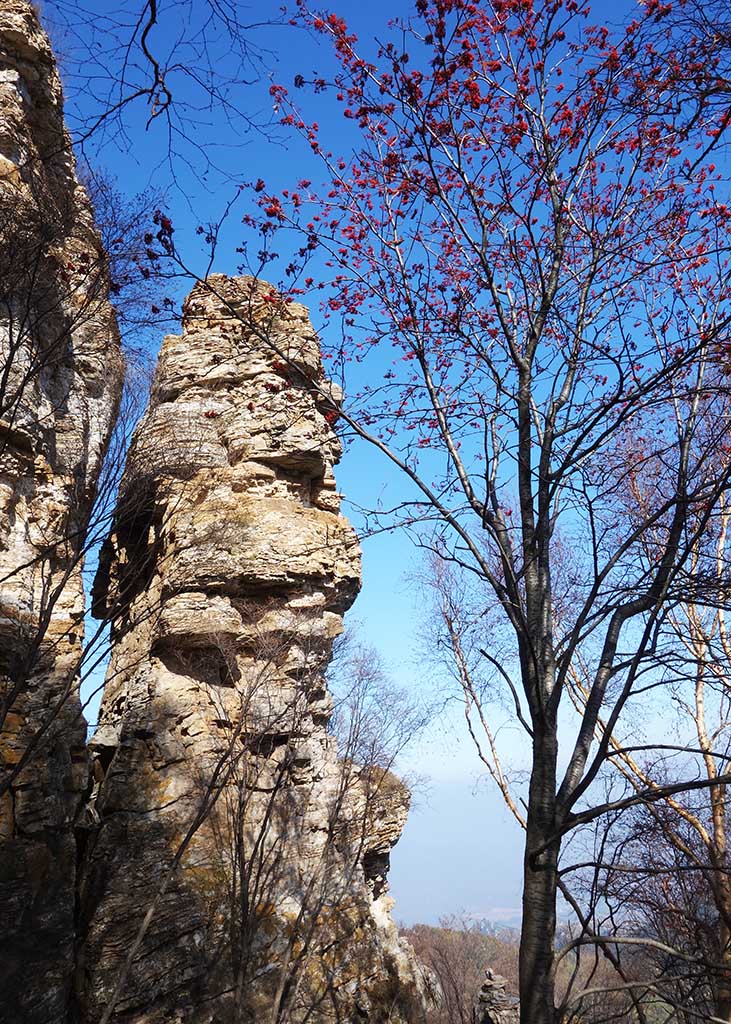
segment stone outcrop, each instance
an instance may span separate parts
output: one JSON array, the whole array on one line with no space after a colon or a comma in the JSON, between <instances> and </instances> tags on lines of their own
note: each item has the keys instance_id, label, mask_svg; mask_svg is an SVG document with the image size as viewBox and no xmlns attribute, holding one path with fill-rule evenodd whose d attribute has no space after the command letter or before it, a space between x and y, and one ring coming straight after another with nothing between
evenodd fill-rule
<instances>
[{"instance_id":1,"label":"stone outcrop","mask_svg":"<svg viewBox=\"0 0 731 1024\"><path fill-rule=\"evenodd\" d=\"M49 43L29 2L4 0L0 7L0 908L0 986L3 1020L37 1024L65 1020L72 974L76 851L72 827L86 782L85 751L86 728L78 695L78 671L83 639L82 553L99 472L121 387L119 339L108 297L106 265L87 197L77 180L70 142L63 123L61 87Z\"/></svg>"},{"instance_id":2,"label":"stone outcrop","mask_svg":"<svg viewBox=\"0 0 731 1024\"><path fill-rule=\"evenodd\" d=\"M518 999L507 992L507 980L488 968L485 972L485 980L478 995L475 1019L481 1024L519 1024L520 1012Z\"/></svg>"},{"instance_id":3,"label":"stone outcrop","mask_svg":"<svg viewBox=\"0 0 731 1024\"><path fill-rule=\"evenodd\" d=\"M213 276L187 299L182 336L165 339L148 410L133 439L108 539L100 556L94 596L96 615L111 623L112 652L97 732L88 748L79 690L84 651L83 555L91 530L101 532L91 518L123 380L119 336L109 297L108 268L63 123L61 87L48 41L26 0L5 0L0 7L0 908L0 1021L27 1024L167 1024L171 1022L421 1022L424 1016L423 975L390 918L389 851L401 833L410 800L406 788L382 766L358 761L357 715L340 749L331 730L333 702L323 678L343 616L359 589L359 551L354 533L341 514L332 470L341 450L334 429L341 395L323 374L318 342L304 307L282 302L264 283Z\"/></svg>"},{"instance_id":4,"label":"stone outcrop","mask_svg":"<svg viewBox=\"0 0 731 1024\"><path fill-rule=\"evenodd\" d=\"M113 649L97 731L92 741L94 784L86 815L87 840L80 893L79 1013L84 1021L177 1022L418 1021L424 1018L419 971L390 919L386 876L389 850L402 831L409 794L395 777L376 765L360 767L328 732L333 703L322 676L343 616L359 589L359 550L353 530L341 515L332 469L341 452L334 429L340 396L323 374L318 342L304 306L284 303L264 283L216 276L196 287L184 306L183 332L163 342L148 411L134 435L122 484L113 533L102 554L94 595L97 614L114 618Z\"/></svg>"}]
</instances>

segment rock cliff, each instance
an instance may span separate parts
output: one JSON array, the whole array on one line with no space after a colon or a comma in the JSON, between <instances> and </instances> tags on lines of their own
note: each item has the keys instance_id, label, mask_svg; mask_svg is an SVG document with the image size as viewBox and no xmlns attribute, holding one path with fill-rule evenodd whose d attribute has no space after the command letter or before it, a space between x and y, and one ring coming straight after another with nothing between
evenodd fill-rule
<instances>
[{"instance_id":1,"label":"rock cliff","mask_svg":"<svg viewBox=\"0 0 731 1024\"><path fill-rule=\"evenodd\" d=\"M334 429L340 396L323 374L317 338L303 306L283 303L264 283L216 275L194 289L184 307L183 332L163 342L148 411L134 435L122 484L113 534L103 552L94 593L97 614L114 617L113 652L92 751L95 784L89 804L80 902L83 943L79 967L79 1005L83 1020L139 1022L419 1021L423 1018L420 973L394 929L385 879L389 849L400 835L409 798L401 782L378 765L359 766L328 732L333 703L322 676L343 616L359 589L359 550L353 530L341 515L332 469L341 452Z\"/></svg>"},{"instance_id":2,"label":"rock cliff","mask_svg":"<svg viewBox=\"0 0 731 1024\"><path fill-rule=\"evenodd\" d=\"M98 477L121 386L119 339L108 297L106 265L86 195L77 180L70 142L63 123L61 86L48 41L29 2L6 0L0 6L0 907L0 983L2 1020L37 1024L65 1020L73 963L76 852L73 824L86 782L84 723L78 693L78 672L83 640L82 554Z\"/></svg>"},{"instance_id":3,"label":"rock cliff","mask_svg":"<svg viewBox=\"0 0 731 1024\"><path fill-rule=\"evenodd\" d=\"M79 689L84 650L83 557L93 523L93 509L123 380L119 336L109 297L107 264L63 125L61 87L50 47L29 2L5 0L0 10L0 907L0 1021L27 1024L212 1022L422 1021L422 974L389 918L388 857L408 810L408 791L382 765L359 762L359 716L352 717L340 750L330 729L333 702L323 677L344 613L359 589L359 551L354 533L340 512L332 469L341 452L334 429L341 397L324 376L317 339L304 307L284 303L264 283L213 276L187 299L182 336L165 338L148 411L133 437L109 537L101 554L94 594L96 614L111 623L112 651L98 728L88 749Z\"/></svg>"}]
</instances>

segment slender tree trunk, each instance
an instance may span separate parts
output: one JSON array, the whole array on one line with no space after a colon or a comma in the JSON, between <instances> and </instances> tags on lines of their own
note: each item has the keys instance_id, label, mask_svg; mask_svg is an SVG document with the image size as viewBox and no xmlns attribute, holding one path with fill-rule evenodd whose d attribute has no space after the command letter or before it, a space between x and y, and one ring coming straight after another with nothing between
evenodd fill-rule
<instances>
[{"instance_id":1,"label":"slender tree trunk","mask_svg":"<svg viewBox=\"0 0 731 1024\"><path fill-rule=\"evenodd\" d=\"M556 757L557 749L556 731L553 723L543 723L541 735L537 729L534 735L533 760L529 800L524 867L523 909L519 967L520 981L520 1024L556 1024L554 989L554 944L556 925L557 867L559 842L547 846L547 841L555 832Z\"/></svg>"},{"instance_id":2,"label":"slender tree trunk","mask_svg":"<svg viewBox=\"0 0 731 1024\"><path fill-rule=\"evenodd\" d=\"M716 987L715 1008L714 1013L717 1018L731 1024L731 933L725 922L721 919L720 926L720 933L721 947L720 958L722 969Z\"/></svg>"}]
</instances>

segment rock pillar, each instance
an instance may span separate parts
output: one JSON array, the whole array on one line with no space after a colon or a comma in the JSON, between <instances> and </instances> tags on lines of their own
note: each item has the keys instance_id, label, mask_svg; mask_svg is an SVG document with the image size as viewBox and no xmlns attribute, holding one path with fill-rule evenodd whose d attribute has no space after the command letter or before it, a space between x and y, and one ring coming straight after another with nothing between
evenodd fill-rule
<instances>
[{"instance_id":1,"label":"rock pillar","mask_svg":"<svg viewBox=\"0 0 731 1024\"><path fill-rule=\"evenodd\" d=\"M89 834L80 897L83 933L80 998L84 1020L153 1024L172 1021L420 1021L422 1013L417 970L395 933L383 877L388 851L400 832L408 804L406 789L383 768L359 766L328 732L332 703L323 676L342 617L360 588L359 550L355 534L340 512L332 470L341 452L335 431L340 395L324 376L317 338L303 306L284 302L263 282L215 275L196 287L184 306L183 332L164 340L147 413L135 433L121 489L115 528L102 556L95 597L98 614L115 615L114 645L97 732L93 740L95 787L88 809Z\"/></svg>"}]
</instances>

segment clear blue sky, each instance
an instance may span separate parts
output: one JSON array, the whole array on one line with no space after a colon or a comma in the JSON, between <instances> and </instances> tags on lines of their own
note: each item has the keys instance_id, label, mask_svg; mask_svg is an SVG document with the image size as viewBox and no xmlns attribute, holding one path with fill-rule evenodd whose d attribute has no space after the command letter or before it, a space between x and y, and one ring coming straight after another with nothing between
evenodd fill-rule
<instances>
[{"instance_id":1,"label":"clear blue sky","mask_svg":"<svg viewBox=\"0 0 731 1024\"><path fill-rule=\"evenodd\" d=\"M519 916L522 836L488 781L479 781L480 766L455 706L432 725L404 759L404 770L422 776L406 831L392 858L392 891L397 901L395 916L408 922L437 920L440 915L461 912L513 923ZM167 142L160 120L145 130L146 110L142 107L128 111L126 136L105 135L99 148L89 147L91 157L115 175L123 192L132 194L152 188L165 188L179 246L198 273L206 264L195 230L197 224L218 220L238 181L262 178L275 189L290 186L304 176L317 181L322 175L304 146L291 148L283 141L255 131L233 138L219 111L204 111L195 134L205 152L192 155L196 168L175 162L175 182L165 158ZM379 649L396 682L432 700L440 679L430 679L418 657L419 624L425 613L421 589L408 586L407 575L418 563L418 554L404 535L384 535L364 541L364 588L354 610L367 640ZM287 25L252 29L251 37L262 50L273 80L291 86L295 73L309 74L327 67L327 56L319 41ZM346 455L338 473L339 487L356 504L369 505L379 492L387 503L400 497L400 484L379 455L356 445ZM332 5L364 40L385 34L386 20L411 8L405 0L372 0L367 5L350 0ZM95 42L91 29L84 29L84 41L103 44L107 16L123 19L140 7L137 0L87 0L100 34ZM152 48L168 46L180 29L173 0L160 0L160 26L149 35ZM214 270L235 272L240 217L231 217ZM238 94L253 116L266 120L270 106L267 80L261 80ZM63 64L70 74L79 41L68 30L54 36ZM276 16L278 4L261 1L240 6L243 20L256 21ZM90 94L76 91L69 77L69 111L72 127L76 108L89 112ZM619 17L626 5L597 4L597 16ZM525 751L509 740L507 746L516 767L522 767ZM204 154L216 160L223 173L211 169L200 178ZM348 150L342 121L338 120L339 148ZM46 0L45 11L51 19L58 7ZM225 68L227 59L224 45L217 57Z\"/></svg>"}]
</instances>

